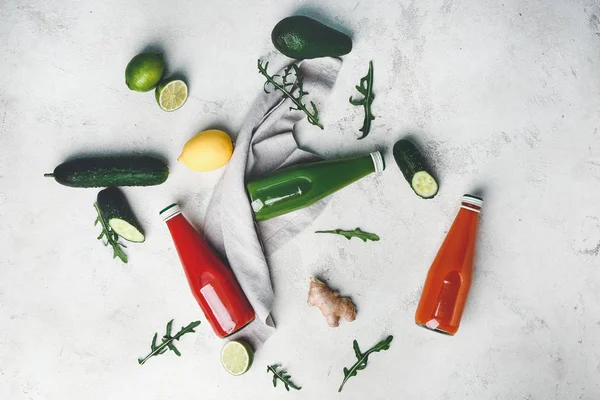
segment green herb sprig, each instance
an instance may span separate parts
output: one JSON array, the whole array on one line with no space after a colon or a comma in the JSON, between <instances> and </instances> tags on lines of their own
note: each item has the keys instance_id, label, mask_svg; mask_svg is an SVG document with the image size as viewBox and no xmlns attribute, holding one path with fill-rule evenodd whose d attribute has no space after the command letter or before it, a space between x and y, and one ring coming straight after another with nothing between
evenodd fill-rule
<instances>
[{"instance_id":1,"label":"green herb sprig","mask_svg":"<svg viewBox=\"0 0 600 400\"><path fill-rule=\"evenodd\" d=\"M156 332L153 338L151 346L151 352L146 357L142 359L138 359L139 364L142 365L149 359L154 356L162 354L169 350L173 351L177 356L181 356L181 354L175 346L173 342L180 339L184 334L189 333L195 332L193 329L200 325L201 321L195 321L186 326L181 328L179 332L173 336L171 336L171 329L173 320L168 322L166 329L166 334L163 336L161 345L157 345L156 342L158 334Z\"/></svg>"},{"instance_id":2,"label":"green herb sprig","mask_svg":"<svg viewBox=\"0 0 600 400\"><path fill-rule=\"evenodd\" d=\"M94 203L94 207L96 210L98 215L94 225L95 226L100 222L102 229L101 233L97 239L102 240L103 237L106 238L107 242L105 246L111 245L113 249L113 259L118 257L123 263L128 263L127 257L121 247L126 247L125 245L119 242L119 237L117 233L110 227L102 215L99 208L97 203Z\"/></svg>"},{"instance_id":3,"label":"green herb sprig","mask_svg":"<svg viewBox=\"0 0 600 400\"><path fill-rule=\"evenodd\" d=\"M364 370L367 366L368 357L371 353L389 349L393 336L390 335L385 339L379 342L374 346L370 349L363 353L361 352L356 340L353 341L353 346L355 354L357 358L357 362L352 366L348 369L347 367L343 369L344 374L344 378L337 392L342 392L343 387L350 377L356 376L359 370Z\"/></svg>"},{"instance_id":4,"label":"green herb sprig","mask_svg":"<svg viewBox=\"0 0 600 400\"><path fill-rule=\"evenodd\" d=\"M290 107L290 110L296 110L303 111L306 115L309 123L319 127L320 129L324 129L319 120L319 115L318 110L313 101L310 101L312 112L308 110L307 106L303 103L304 97L309 92L305 92L303 86L303 77L300 73L298 66L294 63L285 68L283 76L277 74L270 76L267 70L269 62L266 62L263 66L259 58L257 66L260 74L262 74L266 79L264 89L266 93L270 93L267 90L267 85L271 85L294 103L296 107ZM289 80L292 75L292 71L297 88L297 97L291 91L294 85L294 82ZM276 78L281 78L281 83L276 82Z\"/></svg>"},{"instance_id":5,"label":"green herb sprig","mask_svg":"<svg viewBox=\"0 0 600 400\"><path fill-rule=\"evenodd\" d=\"M379 241L380 237L373 233L364 232L360 228L356 228L353 230L344 230L340 229L320 231L316 231L315 233L324 233L335 234L340 235L346 237L349 241L352 237L356 237L366 242L368 240L375 241Z\"/></svg>"},{"instance_id":6,"label":"green herb sprig","mask_svg":"<svg viewBox=\"0 0 600 400\"><path fill-rule=\"evenodd\" d=\"M373 92L373 64L371 60L369 63L369 69L367 75L360 80L360 84L356 86L356 90L363 95L363 99L354 99L350 95L349 102L355 106L363 106L365 115L362 128L359 130L363 133L359 140L364 138L369 134L371 127L371 123L375 118L372 113L371 106L375 96Z\"/></svg>"},{"instance_id":7,"label":"green herb sprig","mask_svg":"<svg viewBox=\"0 0 600 400\"><path fill-rule=\"evenodd\" d=\"M296 390L301 390L301 387L296 386L290 379L292 377L284 370L276 371L280 366L279 364L275 364L267 367L267 372L273 372L273 386L276 387L278 380L282 381L286 390L290 392L290 387Z\"/></svg>"}]
</instances>

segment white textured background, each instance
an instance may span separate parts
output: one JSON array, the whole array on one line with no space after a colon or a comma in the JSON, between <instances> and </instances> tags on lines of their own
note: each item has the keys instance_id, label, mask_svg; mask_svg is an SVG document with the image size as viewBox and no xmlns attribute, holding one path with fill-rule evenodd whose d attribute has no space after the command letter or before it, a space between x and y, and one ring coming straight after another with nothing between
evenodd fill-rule
<instances>
[{"instance_id":1,"label":"white textured background","mask_svg":"<svg viewBox=\"0 0 600 400\"><path fill-rule=\"evenodd\" d=\"M474 399L599 399L600 395L600 5L599 1L347 1L85 1L1 1L0 10L0 399ZM254 367L243 377L230 377L219 365L220 342L205 322L179 344L183 357L165 354L140 367L135 359L146 354L153 334L174 317L177 328L203 316L192 298L167 231L156 213L173 199L179 201L189 219L199 226L220 172L195 174L174 161L186 140L200 130L218 126L234 134L263 81L255 69L257 57L283 62L270 43L270 30L281 18L295 13L320 14L322 20L353 33L354 43L329 102L321 111L326 128L310 141L323 155L342 156L384 148L389 167L380 178L368 178L337 194L313 226L270 258L277 299L273 313L279 330L256 356ZM96 239L93 204L97 190L65 188L41 176L73 154L150 151L169 157L172 174L161 187L125 189L146 230L147 243L128 247L129 265L121 265ZM474 281L461 328L455 337L439 336L414 326L413 317L425 274L457 210L460 194L480 188L486 200L481 221ZM145 48L163 50L170 71L185 74L192 94L183 109L169 115L158 108L151 93L131 93L124 84L124 69L130 58ZM392 143L410 133L433 160L442 188L433 201L420 201L411 191L389 156ZM318 273L357 302L360 315L355 322L330 330L317 310L306 306L307 276ZM367 140L354 140L363 115L346 101L372 58L375 68L374 128ZM353 364L352 339L367 348L388 334L395 335L390 351L373 355L368 368L349 381L341 395L336 393L344 367ZM378 233L383 239L376 244L311 233L317 229L357 227ZM266 364L281 362L304 389L290 393L272 387Z\"/></svg>"}]
</instances>

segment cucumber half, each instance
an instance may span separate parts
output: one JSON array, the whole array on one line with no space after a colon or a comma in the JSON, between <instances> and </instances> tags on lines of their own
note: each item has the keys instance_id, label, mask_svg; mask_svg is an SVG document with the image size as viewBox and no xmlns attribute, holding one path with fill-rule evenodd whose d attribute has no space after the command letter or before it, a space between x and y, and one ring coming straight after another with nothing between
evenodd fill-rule
<instances>
[{"instance_id":1,"label":"cucumber half","mask_svg":"<svg viewBox=\"0 0 600 400\"><path fill-rule=\"evenodd\" d=\"M121 237L131 242L140 243L144 242L145 238L144 234L140 230L140 229L129 222L118 217L114 217L108 221L109 226Z\"/></svg>"},{"instance_id":2,"label":"cucumber half","mask_svg":"<svg viewBox=\"0 0 600 400\"><path fill-rule=\"evenodd\" d=\"M119 236L128 241L139 243L144 242L145 236L123 193L117 188L113 187L102 190L98 194L97 199L97 203L103 218L106 220L109 225Z\"/></svg>"},{"instance_id":3,"label":"cucumber half","mask_svg":"<svg viewBox=\"0 0 600 400\"><path fill-rule=\"evenodd\" d=\"M393 151L395 160L399 168L415 193L422 198L427 199L433 198L437 193L439 188L436 180L431 172L425 159L413 143L407 139L399 140L394 146Z\"/></svg>"}]
</instances>

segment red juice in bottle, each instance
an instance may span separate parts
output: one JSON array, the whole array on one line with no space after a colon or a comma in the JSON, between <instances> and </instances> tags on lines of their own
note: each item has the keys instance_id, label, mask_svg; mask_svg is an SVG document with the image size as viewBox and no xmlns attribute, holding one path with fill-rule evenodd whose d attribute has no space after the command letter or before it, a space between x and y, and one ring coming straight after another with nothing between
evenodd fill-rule
<instances>
[{"instance_id":1,"label":"red juice in bottle","mask_svg":"<svg viewBox=\"0 0 600 400\"><path fill-rule=\"evenodd\" d=\"M468 294L471 285L478 219L483 200L477 196L463 195L461 207L438 253L429 269L415 317L415 321L418 325L437 332L453 335L457 332Z\"/></svg>"},{"instance_id":2,"label":"red juice in bottle","mask_svg":"<svg viewBox=\"0 0 600 400\"><path fill-rule=\"evenodd\" d=\"M222 338L235 332L254 320L255 313L231 270L223 263L182 214L179 208L175 203L163 209L160 213L167 225L179 256L190 287L194 296L212 327L215 333Z\"/></svg>"}]
</instances>

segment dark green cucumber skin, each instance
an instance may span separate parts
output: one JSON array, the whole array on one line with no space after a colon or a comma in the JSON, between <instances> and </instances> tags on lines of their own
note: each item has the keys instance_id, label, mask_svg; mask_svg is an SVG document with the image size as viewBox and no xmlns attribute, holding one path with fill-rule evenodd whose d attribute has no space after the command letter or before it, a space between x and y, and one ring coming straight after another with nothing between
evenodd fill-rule
<instances>
[{"instance_id":1,"label":"dark green cucumber skin","mask_svg":"<svg viewBox=\"0 0 600 400\"><path fill-rule=\"evenodd\" d=\"M161 184L166 181L169 174L168 166L160 159L149 156L129 156L127 157L92 157L76 159L63 163L56 167L52 175L58 183L71 187L98 187L121 186L149 186Z\"/></svg>"},{"instance_id":2,"label":"dark green cucumber skin","mask_svg":"<svg viewBox=\"0 0 600 400\"><path fill-rule=\"evenodd\" d=\"M97 204L103 218L109 223L111 219L116 218L124 220L133 226L143 234L143 231L128 202L122 191L115 187L110 187L99 192L97 196Z\"/></svg>"},{"instance_id":3,"label":"dark green cucumber skin","mask_svg":"<svg viewBox=\"0 0 600 400\"><path fill-rule=\"evenodd\" d=\"M417 172L424 171L430 174L437 183L436 178L430 170L424 157L413 143L407 139L402 139L395 143L393 149L393 153L396 163L411 187L419 197L426 198L419 195L412 186L412 181L413 177ZM432 196L427 198L434 198L437 193Z\"/></svg>"},{"instance_id":4,"label":"dark green cucumber skin","mask_svg":"<svg viewBox=\"0 0 600 400\"><path fill-rule=\"evenodd\" d=\"M272 32L271 38L274 45L278 51L291 58L300 59L308 59L328 56L335 57L347 54L352 50L352 41L350 37L313 19L303 16L291 16L280 21L274 28Z\"/></svg>"}]
</instances>

